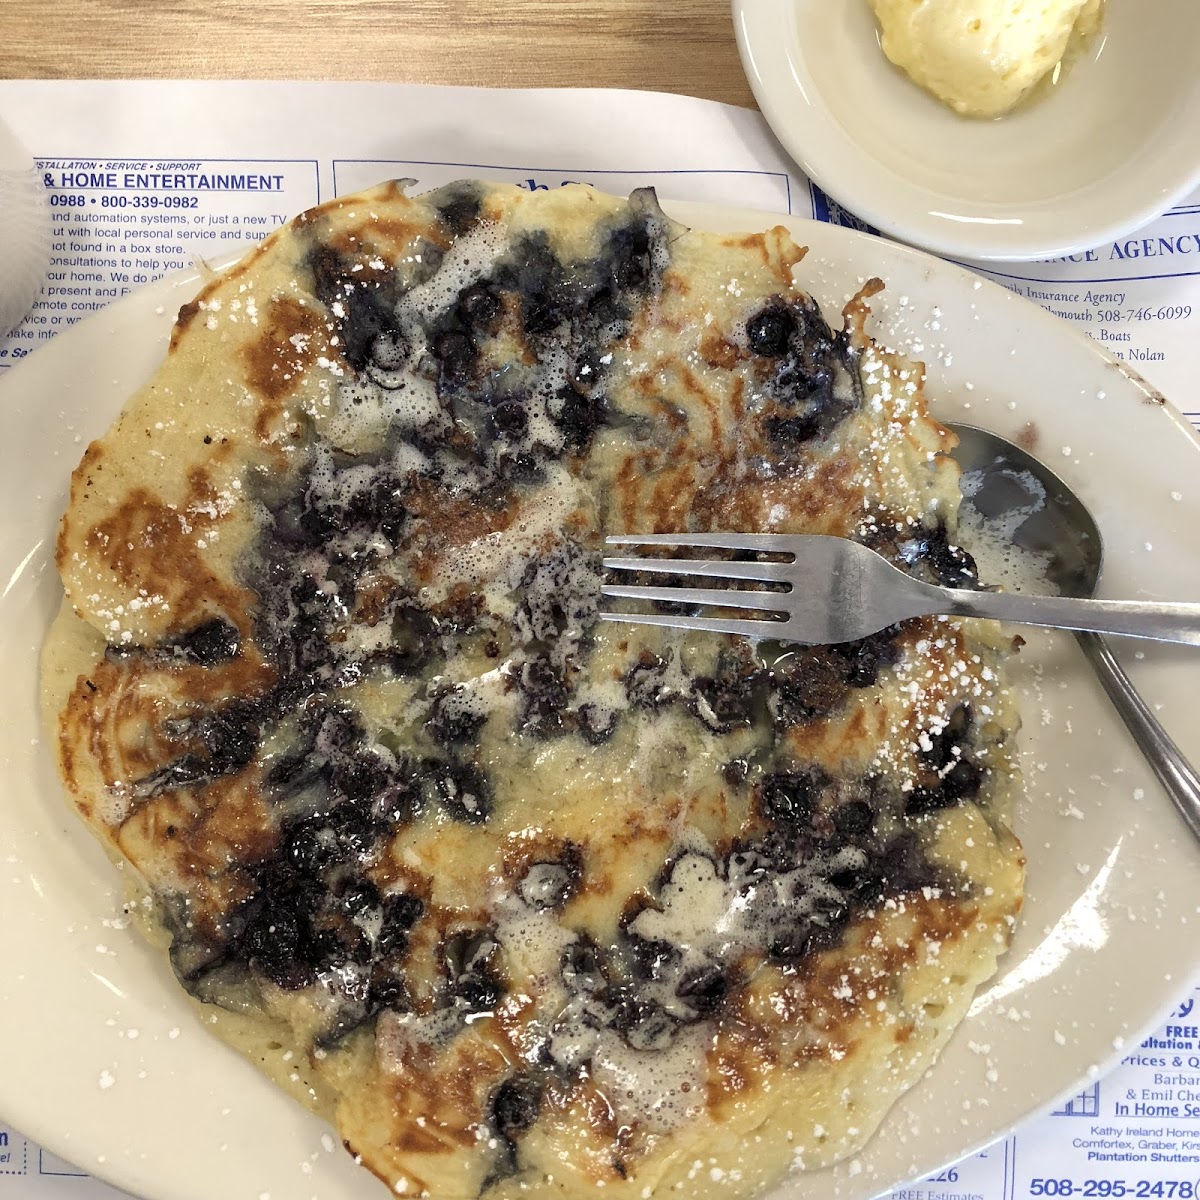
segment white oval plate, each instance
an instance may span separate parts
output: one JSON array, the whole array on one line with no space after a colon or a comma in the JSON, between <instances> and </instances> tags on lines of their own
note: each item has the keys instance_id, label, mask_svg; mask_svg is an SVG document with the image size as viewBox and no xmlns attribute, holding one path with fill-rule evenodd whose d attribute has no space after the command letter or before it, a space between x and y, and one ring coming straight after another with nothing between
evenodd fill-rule
<instances>
[{"instance_id":1,"label":"white oval plate","mask_svg":"<svg viewBox=\"0 0 1200 1200\"><path fill-rule=\"evenodd\" d=\"M37 659L41 640L60 599L52 548L71 468L165 353L173 312L197 290L197 276L180 274L136 293L53 340L0 381L6 435L0 458L0 674L7 682L7 709L0 733L4 788L0 822L0 1026L6 1033L0 1113L51 1150L130 1191L157 1200L365 1199L382 1195L378 1182L352 1164L323 1127L200 1027L164 962L119 920L122 895L111 866L65 803L37 717ZM1026 914L1001 973L982 994L935 1069L895 1108L859 1159L827 1172L798 1177L779 1193L790 1198L867 1197L979 1148L1068 1092L1159 1019L1200 957L1194 925L1200 855L1067 637L1030 635L1018 682L1026 694L1023 756L1030 786L1015 819L1029 858ZM1106 595L1200 598L1200 444L1186 421L1087 339L1023 299L961 270L899 246L828 225L784 219L811 251L799 279L833 315L866 276L879 274L889 286L875 301L877 331L888 343L927 359L936 412L1011 433L1033 426L1040 450L1093 508L1107 541ZM1200 760L1200 726L1194 709L1197 651L1148 648L1132 673L1186 752ZM692 205L667 207L698 229L760 229L764 214Z\"/></svg>"},{"instance_id":2,"label":"white oval plate","mask_svg":"<svg viewBox=\"0 0 1200 1200\"><path fill-rule=\"evenodd\" d=\"M962 119L916 86L884 56L868 0L733 0L733 14L743 66L760 107L774 132L809 177L864 221L898 238L956 258L1010 260L1055 257L1091 248L1146 224L1200 184L1197 130L1200 125L1200 80L1194 47L1200 38L1200 5L1193 0L1107 3L1101 34L1068 69L1057 89L996 121Z\"/></svg>"}]
</instances>

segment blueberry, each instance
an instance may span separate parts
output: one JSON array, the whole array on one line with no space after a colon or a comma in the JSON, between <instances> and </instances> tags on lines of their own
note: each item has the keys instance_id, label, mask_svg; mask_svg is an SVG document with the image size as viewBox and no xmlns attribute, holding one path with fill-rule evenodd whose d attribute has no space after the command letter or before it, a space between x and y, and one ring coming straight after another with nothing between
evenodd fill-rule
<instances>
[{"instance_id":1,"label":"blueberry","mask_svg":"<svg viewBox=\"0 0 1200 1200\"><path fill-rule=\"evenodd\" d=\"M164 791L209 781L238 773L253 759L261 741L260 710L255 702L239 700L180 724L178 736L201 746L206 753L187 752L169 764L135 781L134 785L140 797L155 796Z\"/></svg>"},{"instance_id":2,"label":"blueberry","mask_svg":"<svg viewBox=\"0 0 1200 1200\"><path fill-rule=\"evenodd\" d=\"M321 904L324 894L324 886L321 881L300 870L279 854L262 861L255 870L258 904L285 905L295 912L311 916Z\"/></svg>"},{"instance_id":3,"label":"blueberry","mask_svg":"<svg viewBox=\"0 0 1200 1200\"><path fill-rule=\"evenodd\" d=\"M213 618L201 624L177 639L173 644L185 657L201 665L207 666L236 656L240 648L240 635L236 627L221 618Z\"/></svg>"},{"instance_id":4,"label":"blueberry","mask_svg":"<svg viewBox=\"0 0 1200 1200\"><path fill-rule=\"evenodd\" d=\"M892 839L878 856L872 858L871 869L878 882L877 893L881 895L896 895L913 891L938 882L937 875L925 859L915 832L909 830Z\"/></svg>"},{"instance_id":5,"label":"blueberry","mask_svg":"<svg viewBox=\"0 0 1200 1200\"><path fill-rule=\"evenodd\" d=\"M257 964L262 973L283 990L297 991L310 986L316 981L317 974L312 966L299 959L263 960Z\"/></svg>"},{"instance_id":6,"label":"blueberry","mask_svg":"<svg viewBox=\"0 0 1200 1200\"><path fill-rule=\"evenodd\" d=\"M370 806L373 817L389 832L394 832L401 826L415 819L423 809L425 798L423 785L419 778L417 765L405 756L401 760L397 769L392 771L387 786L372 797Z\"/></svg>"},{"instance_id":7,"label":"blueberry","mask_svg":"<svg viewBox=\"0 0 1200 1200\"><path fill-rule=\"evenodd\" d=\"M847 697L846 660L824 648L801 648L785 662L773 670L768 682L768 708L777 727L786 728L814 719L826 717L841 707Z\"/></svg>"},{"instance_id":8,"label":"blueberry","mask_svg":"<svg viewBox=\"0 0 1200 1200\"><path fill-rule=\"evenodd\" d=\"M382 1009L389 1009L395 1011L406 1011L409 1007L409 994L403 974L396 971L379 962L372 967L369 977L368 985L367 1008L369 1013L374 1013Z\"/></svg>"},{"instance_id":9,"label":"blueberry","mask_svg":"<svg viewBox=\"0 0 1200 1200\"><path fill-rule=\"evenodd\" d=\"M645 220L641 219L631 224L617 227L609 237L601 252L601 259L610 262L613 279L619 289L643 289L651 277L651 241Z\"/></svg>"},{"instance_id":10,"label":"blueberry","mask_svg":"<svg viewBox=\"0 0 1200 1200\"><path fill-rule=\"evenodd\" d=\"M327 702L312 707L303 719L304 727L311 733L314 747L323 755L345 754L363 740L365 733L361 720L353 709L341 703Z\"/></svg>"},{"instance_id":11,"label":"blueberry","mask_svg":"<svg viewBox=\"0 0 1200 1200\"><path fill-rule=\"evenodd\" d=\"M724 1000L729 990L730 982L720 965L710 961L688 971L676 986L676 995L701 1017L708 1016L717 1009Z\"/></svg>"},{"instance_id":12,"label":"blueberry","mask_svg":"<svg viewBox=\"0 0 1200 1200\"><path fill-rule=\"evenodd\" d=\"M481 282L472 285L462 291L458 296L457 309L459 318L468 329L479 328L485 331L490 330L501 310L501 300L499 295L489 284Z\"/></svg>"},{"instance_id":13,"label":"blueberry","mask_svg":"<svg viewBox=\"0 0 1200 1200\"><path fill-rule=\"evenodd\" d=\"M179 980L194 993L193 984L211 971L220 967L226 960L225 946L213 944L206 939L197 936L195 930L187 928L187 920L177 921L171 918L172 939L169 951L171 965Z\"/></svg>"},{"instance_id":14,"label":"blueberry","mask_svg":"<svg viewBox=\"0 0 1200 1200\"><path fill-rule=\"evenodd\" d=\"M363 371L371 360L371 348L379 337L396 335L396 317L389 294L382 291L377 283L364 282L355 287L342 302L347 314L338 324L342 345L342 356L355 371Z\"/></svg>"},{"instance_id":15,"label":"blueberry","mask_svg":"<svg viewBox=\"0 0 1200 1200\"><path fill-rule=\"evenodd\" d=\"M281 600L285 623L274 650L284 675L295 675L318 671L332 661L332 652L326 636L326 628L333 618L333 598L323 593L309 575L303 575L284 591Z\"/></svg>"},{"instance_id":16,"label":"blueberry","mask_svg":"<svg viewBox=\"0 0 1200 1200\"><path fill-rule=\"evenodd\" d=\"M976 798L981 788L984 772L976 763L966 759L959 759L942 778L942 790L952 803Z\"/></svg>"},{"instance_id":17,"label":"blueberry","mask_svg":"<svg viewBox=\"0 0 1200 1200\"><path fill-rule=\"evenodd\" d=\"M240 939L238 949L239 956L282 988L292 990L307 986L315 977L314 964L308 961L303 943L306 930L299 914L289 908L285 897L262 899L248 921Z\"/></svg>"},{"instance_id":18,"label":"blueberry","mask_svg":"<svg viewBox=\"0 0 1200 1200\"><path fill-rule=\"evenodd\" d=\"M977 796L982 784L983 770L974 763L962 758L944 774L936 785L915 787L908 793L905 809L908 815L921 815L954 806L964 800L972 799Z\"/></svg>"},{"instance_id":19,"label":"blueberry","mask_svg":"<svg viewBox=\"0 0 1200 1200\"><path fill-rule=\"evenodd\" d=\"M409 347L403 338L396 333L380 334L372 344L370 355L372 364L380 370L380 374L371 376L381 382L381 386L389 386L382 382L390 372L396 372L402 367L409 355Z\"/></svg>"},{"instance_id":20,"label":"blueberry","mask_svg":"<svg viewBox=\"0 0 1200 1200\"><path fill-rule=\"evenodd\" d=\"M822 773L816 768L803 772L770 774L763 779L760 795L760 809L762 816L773 824L789 830L805 831L810 826L817 800L826 781Z\"/></svg>"},{"instance_id":21,"label":"blueberry","mask_svg":"<svg viewBox=\"0 0 1200 1200\"><path fill-rule=\"evenodd\" d=\"M642 980L651 981L659 979L680 961L682 956L680 950L666 941L650 940L638 936L627 930L625 934L625 943L635 977Z\"/></svg>"},{"instance_id":22,"label":"blueberry","mask_svg":"<svg viewBox=\"0 0 1200 1200\"><path fill-rule=\"evenodd\" d=\"M846 903L829 897L821 897L816 903L810 930L810 949L819 948L826 948L835 944L840 940L840 936L850 921L852 914L850 906ZM855 880L851 879L846 886L852 886Z\"/></svg>"},{"instance_id":23,"label":"blueberry","mask_svg":"<svg viewBox=\"0 0 1200 1200\"><path fill-rule=\"evenodd\" d=\"M507 482L518 485L533 486L545 481L545 470L534 454L527 451L512 451L503 453L497 457L497 474Z\"/></svg>"},{"instance_id":24,"label":"blueberry","mask_svg":"<svg viewBox=\"0 0 1200 1200\"><path fill-rule=\"evenodd\" d=\"M770 306L749 321L748 333L754 352L778 361L764 388L774 402L764 418L764 430L769 440L784 451L830 433L856 405L857 399L849 392L839 395L834 386L838 365L845 352L842 342L835 338L813 302L802 299L786 310L777 305Z\"/></svg>"},{"instance_id":25,"label":"blueberry","mask_svg":"<svg viewBox=\"0 0 1200 1200\"><path fill-rule=\"evenodd\" d=\"M750 768L749 760L743 757L729 760L721 767L722 777L732 787L740 787L748 779Z\"/></svg>"},{"instance_id":26,"label":"blueberry","mask_svg":"<svg viewBox=\"0 0 1200 1200\"><path fill-rule=\"evenodd\" d=\"M403 490L397 481L383 478L373 485L354 494L347 505L339 525L350 525L380 532L392 542L400 540L408 520L409 515L402 498Z\"/></svg>"},{"instance_id":27,"label":"blueberry","mask_svg":"<svg viewBox=\"0 0 1200 1200\"><path fill-rule=\"evenodd\" d=\"M772 444L784 449L800 445L818 436L821 431L820 413L812 412L801 415L781 417L777 416L769 416L764 423L765 431Z\"/></svg>"},{"instance_id":28,"label":"blueberry","mask_svg":"<svg viewBox=\"0 0 1200 1200\"><path fill-rule=\"evenodd\" d=\"M522 293L531 293L561 290L565 279L565 269L552 248L549 236L545 231L538 230L520 237L511 255L507 258L498 274L498 280L503 286Z\"/></svg>"},{"instance_id":29,"label":"blueberry","mask_svg":"<svg viewBox=\"0 0 1200 1200\"><path fill-rule=\"evenodd\" d=\"M807 922L800 918L782 923L771 931L768 939L767 952L771 959L787 962L795 961L807 955L813 943L812 928Z\"/></svg>"},{"instance_id":30,"label":"blueberry","mask_svg":"<svg viewBox=\"0 0 1200 1200\"><path fill-rule=\"evenodd\" d=\"M380 906L381 900L378 888L368 878L360 877L350 879L342 884L339 890L339 899L344 910L352 916L357 916Z\"/></svg>"},{"instance_id":31,"label":"blueberry","mask_svg":"<svg viewBox=\"0 0 1200 1200\"><path fill-rule=\"evenodd\" d=\"M457 330L446 330L435 335L432 347L433 353L439 365L438 385L439 393L445 390L457 390L467 383L472 373L477 357L477 349L467 334Z\"/></svg>"},{"instance_id":32,"label":"blueberry","mask_svg":"<svg viewBox=\"0 0 1200 1200\"><path fill-rule=\"evenodd\" d=\"M555 860L532 862L518 886L518 891L525 903L539 910L558 910L578 891L583 875L582 856L578 846L568 841L564 847L560 857Z\"/></svg>"},{"instance_id":33,"label":"blueberry","mask_svg":"<svg viewBox=\"0 0 1200 1200\"><path fill-rule=\"evenodd\" d=\"M482 198L477 186L469 181L459 181L439 189L438 195L439 199L434 208L442 224L453 234L461 235L469 230L480 218L482 207Z\"/></svg>"},{"instance_id":34,"label":"blueberry","mask_svg":"<svg viewBox=\"0 0 1200 1200\"><path fill-rule=\"evenodd\" d=\"M773 305L764 309L750 318L747 324L747 331L750 347L755 354L766 357L780 357L787 352L789 339L794 327L792 319L787 310L780 305Z\"/></svg>"},{"instance_id":35,"label":"blueberry","mask_svg":"<svg viewBox=\"0 0 1200 1200\"><path fill-rule=\"evenodd\" d=\"M352 962L363 966L371 960L371 950L363 932L354 924L343 921L337 923L337 928L326 925L308 929L300 961L316 969L324 969L340 967Z\"/></svg>"},{"instance_id":36,"label":"blueberry","mask_svg":"<svg viewBox=\"0 0 1200 1200\"><path fill-rule=\"evenodd\" d=\"M619 714L617 710L598 706L589 702L581 705L577 711L577 725L579 732L590 745L599 745L609 740L615 732L618 724Z\"/></svg>"},{"instance_id":37,"label":"blueberry","mask_svg":"<svg viewBox=\"0 0 1200 1200\"><path fill-rule=\"evenodd\" d=\"M323 820L316 818L311 821L296 825L289 832L284 842L283 853L286 860L299 871L311 876L318 875L334 862L337 856L337 840L335 834Z\"/></svg>"},{"instance_id":38,"label":"blueberry","mask_svg":"<svg viewBox=\"0 0 1200 1200\"><path fill-rule=\"evenodd\" d=\"M489 414L489 432L493 438L513 441L520 440L525 434L528 427L528 415L525 405L516 399L507 399L494 406Z\"/></svg>"},{"instance_id":39,"label":"blueberry","mask_svg":"<svg viewBox=\"0 0 1200 1200\"><path fill-rule=\"evenodd\" d=\"M492 799L490 787L485 777L478 768L471 764L432 760L427 760L426 767L435 797L449 815L454 819L470 824L481 824L487 820L492 808Z\"/></svg>"},{"instance_id":40,"label":"blueberry","mask_svg":"<svg viewBox=\"0 0 1200 1200\"><path fill-rule=\"evenodd\" d=\"M330 785L334 792L345 796L352 801L366 801L384 791L390 783L390 776L387 767L382 760L368 753L332 763L329 773Z\"/></svg>"},{"instance_id":41,"label":"blueberry","mask_svg":"<svg viewBox=\"0 0 1200 1200\"><path fill-rule=\"evenodd\" d=\"M286 800L305 792L320 790L328 791L328 764L321 758L312 756L312 740L308 739L296 753L280 760L266 774L265 782L272 794L272 799Z\"/></svg>"},{"instance_id":42,"label":"blueberry","mask_svg":"<svg viewBox=\"0 0 1200 1200\"><path fill-rule=\"evenodd\" d=\"M469 928L458 930L448 935L441 948L441 956L449 976L454 981L484 966L495 955L499 945L493 931L487 928Z\"/></svg>"},{"instance_id":43,"label":"blueberry","mask_svg":"<svg viewBox=\"0 0 1200 1200\"><path fill-rule=\"evenodd\" d=\"M843 891L847 901L857 908L870 907L878 903L889 890L884 880L883 869L877 860L869 859L867 863L856 875L855 879L846 885Z\"/></svg>"},{"instance_id":44,"label":"blueberry","mask_svg":"<svg viewBox=\"0 0 1200 1200\"><path fill-rule=\"evenodd\" d=\"M343 295L347 281L348 265L344 264L338 252L327 245L317 245L309 255L308 264L313 276L314 289L318 298L328 307Z\"/></svg>"},{"instance_id":45,"label":"blueberry","mask_svg":"<svg viewBox=\"0 0 1200 1200\"><path fill-rule=\"evenodd\" d=\"M319 246L309 256L309 267L313 274L315 294L331 312L341 311L343 315L336 318L342 357L357 372L364 370L371 359L372 347L380 337L393 336L399 332L394 310L397 284L392 275L363 279L361 273L353 270L354 263L344 259L329 246Z\"/></svg>"},{"instance_id":46,"label":"blueberry","mask_svg":"<svg viewBox=\"0 0 1200 1200\"><path fill-rule=\"evenodd\" d=\"M841 838L846 841L856 839L867 833L874 824L874 812L870 804L862 800L852 800L839 806L833 813L834 824Z\"/></svg>"},{"instance_id":47,"label":"blueberry","mask_svg":"<svg viewBox=\"0 0 1200 1200\"><path fill-rule=\"evenodd\" d=\"M900 656L900 649L896 639L899 632L899 626L894 626L857 641L831 646L831 650L843 658L846 664L846 683L852 688L862 688L874 685L881 670L896 663Z\"/></svg>"},{"instance_id":48,"label":"blueberry","mask_svg":"<svg viewBox=\"0 0 1200 1200\"><path fill-rule=\"evenodd\" d=\"M409 936L405 931L392 927L385 926L379 933L375 940L375 950L380 958L394 959L403 957L407 952L409 944Z\"/></svg>"},{"instance_id":49,"label":"blueberry","mask_svg":"<svg viewBox=\"0 0 1200 1200\"><path fill-rule=\"evenodd\" d=\"M853 890L860 881L862 875L861 871L852 867L838 868L828 876L829 883L840 891L847 892Z\"/></svg>"},{"instance_id":50,"label":"blueberry","mask_svg":"<svg viewBox=\"0 0 1200 1200\"><path fill-rule=\"evenodd\" d=\"M797 358L787 359L775 379L775 391L779 398L790 408L804 408L806 417L816 424L815 432L809 436L825 435L850 410L845 402L834 395L833 389L834 375L832 367L827 363L822 362L806 367Z\"/></svg>"},{"instance_id":51,"label":"blueberry","mask_svg":"<svg viewBox=\"0 0 1200 1200\"><path fill-rule=\"evenodd\" d=\"M601 376L605 369L605 365L600 361L600 357L594 349L585 349L575 363L571 372L571 383L575 390L585 394L590 394L594 392L600 381Z\"/></svg>"},{"instance_id":52,"label":"blueberry","mask_svg":"<svg viewBox=\"0 0 1200 1200\"><path fill-rule=\"evenodd\" d=\"M365 858L373 851L385 831L381 823L377 820L368 804L346 800L331 811L326 820L336 838L341 856L357 859Z\"/></svg>"},{"instance_id":53,"label":"blueberry","mask_svg":"<svg viewBox=\"0 0 1200 1200\"><path fill-rule=\"evenodd\" d=\"M757 846L736 843L726 860L725 868L727 877L740 894L744 894L747 889L756 885L772 868L771 857L763 852L764 848L761 842Z\"/></svg>"},{"instance_id":54,"label":"blueberry","mask_svg":"<svg viewBox=\"0 0 1200 1200\"><path fill-rule=\"evenodd\" d=\"M504 987L490 970L485 969L466 975L459 980L453 992L465 1005L469 1012L480 1013L494 1009L504 995Z\"/></svg>"},{"instance_id":55,"label":"blueberry","mask_svg":"<svg viewBox=\"0 0 1200 1200\"><path fill-rule=\"evenodd\" d=\"M562 432L568 447L574 451L581 452L587 448L599 427L607 421L607 403L603 397L594 395L585 396L572 389L563 389L560 393L562 404L555 422Z\"/></svg>"},{"instance_id":56,"label":"blueberry","mask_svg":"<svg viewBox=\"0 0 1200 1200\"><path fill-rule=\"evenodd\" d=\"M935 580L943 586L957 588L976 589L980 586L977 567L973 558L963 547L950 545L947 527L944 522L938 522L932 529L924 530L920 550L920 556L928 566Z\"/></svg>"},{"instance_id":57,"label":"blueberry","mask_svg":"<svg viewBox=\"0 0 1200 1200\"><path fill-rule=\"evenodd\" d=\"M831 364L835 351L835 337L816 304L810 297L803 297L792 305L790 310L796 333L790 338L790 347L794 370L800 375L809 378L830 374Z\"/></svg>"},{"instance_id":58,"label":"blueberry","mask_svg":"<svg viewBox=\"0 0 1200 1200\"><path fill-rule=\"evenodd\" d=\"M553 737L564 731L563 716L570 699L570 690L563 671L544 658L535 658L523 664L518 677L518 683L523 699L519 725L522 729L539 737ZM554 616L556 625L566 628L567 620L560 609Z\"/></svg>"},{"instance_id":59,"label":"blueberry","mask_svg":"<svg viewBox=\"0 0 1200 1200\"><path fill-rule=\"evenodd\" d=\"M639 708L655 708L664 703L663 686L666 670L666 662L650 652L644 652L642 657L626 674L623 681L627 698L631 706Z\"/></svg>"},{"instance_id":60,"label":"blueberry","mask_svg":"<svg viewBox=\"0 0 1200 1200\"><path fill-rule=\"evenodd\" d=\"M639 995L627 993L619 997L617 1011L613 1024L633 1049L644 1051L664 1049L671 1045L678 1023L655 1002Z\"/></svg>"},{"instance_id":61,"label":"blueberry","mask_svg":"<svg viewBox=\"0 0 1200 1200\"><path fill-rule=\"evenodd\" d=\"M403 931L409 931L425 912L425 904L419 897L410 893L391 893L383 898L383 926L385 930L390 927Z\"/></svg>"},{"instance_id":62,"label":"blueberry","mask_svg":"<svg viewBox=\"0 0 1200 1200\"><path fill-rule=\"evenodd\" d=\"M259 746L261 735L258 706L252 701L234 701L206 715L197 722L197 731L209 752L208 765L212 775L234 774L251 761Z\"/></svg>"},{"instance_id":63,"label":"blueberry","mask_svg":"<svg viewBox=\"0 0 1200 1200\"><path fill-rule=\"evenodd\" d=\"M521 319L522 325L527 334L534 335L549 333L565 322L565 312L553 296L546 292L539 292L523 296L521 300Z\"/></svg>"},{"instance_id":64,"label":"blueberry","mask_svg":"<svg viewBox=\"0 0 1200 1200\"><path fill-rule=\"evenodd\" d=\"M402 676L417 674L425 667L437 651L437 625L434 617L424 608L403 602L395 608L392 624L392 640L390 648L390 660L393 671Z\"/></svg>"},{"instance_id":65,"label":"blueberry","mask_svg":"<svg viewBox=\"0 0 1200 1200\"><path fill-rule=\"evenodd\" d=\"M940 772L950 765L956 757L954 749L960 749L965 745L973 724L972 710L968 704L961 704L955 707L943 728L930 736L931 748L927 751L922 751L920 757L932 769Z\"/></svg>"},{"instance_id":66,"label":"blueberry","mask_svg":"<svg viewBox=\"0 0 1200 1200\"><path fill-rule=\"evenodd\" d=\"M483 615L482 596L468 587L454 590L451 595L433 615L436 622L439 634L462 635L473 633L479 626Z\"/></svg>"},{"instance_id":67,"label":"blueberry","mask_svg":"<svg viewBox=\"0 0 1200 1200\"><path fill-rule=\"evenodd\" d=\"M488 719L485 713L472 710L464 705L462 698L462 689L451 689L442 693L435 698L427 725L427 730L432 738L440 745L447 748L473 740Z\"/></svg>"},{"instance_id":68,"label":"blueberry","mask_svg":"<svg viewBox=\"0 0 1200 1200\"><path fill-rule=\"evenodd\" d=\"M595 942L585 934L580 936L563 952L560 968L564 984L573 994L597 995L609 986L600 952Z\"/></svg>"},{"instance_id":69,"label":"blueberry","mask_svg":"<svg viewBox=\"0 0 1200 1200\"><path fill-rule=\"evenodd\" d=\"M529 1074L513 1076L498 1087L490 1100L491 1122L495 1130L501 1137L510 1140L528 1131L535 1123L539 1114L544 1087L540 1081Z\"/></svg>"},{"instance_id":70,"label":"blueberry","mask_svg":"<svg viewBox=\"0 0 1200 1200\"><path fill-rule=\"evenodd\" d=\"M318 547L323 545L337 532L338 524L336 516L330 511L315 504L310 504L302 510L298 520L299 529L309 545Z\"/></svg>"},{"instance_id":71,"label":"blueberry","mask_svg":"<svg viewBox=\"0 0 1200 1200\"><path fill-rule=\"evenodd\" d=\"M591 328L610 328L621 325L629 319L630 311L628 306L621 297L615 284L610 283L598 287L588 298L586 305L586 315Z\"/></svg>"},{"instance_id":72,"label":"blueberry","mask_svg":"<svg viewBox=\"0 0 1200 1200\"><path fill-rule=\"evenodd\" d=\"M703 677L695 679L690 705L697 718L713 732L723 734L739 728L749 727L760 702L761 692L761 674L751 666L722 660L714 677Z\"/></svg>"}]
</instances>

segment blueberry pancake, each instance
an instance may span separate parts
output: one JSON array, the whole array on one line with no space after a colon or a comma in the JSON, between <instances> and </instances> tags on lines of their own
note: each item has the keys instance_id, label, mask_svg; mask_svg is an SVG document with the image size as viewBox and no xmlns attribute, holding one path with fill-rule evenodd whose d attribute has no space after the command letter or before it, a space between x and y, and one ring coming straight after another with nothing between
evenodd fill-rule
<instances>
[{"instance_id":1,"label":"blueberry pancake","mask_svg":"<svg viewBox=\"0 0 1200 1200\"><path fill-rule=\"evenodd\" d=\"M1022 896L1023 855L1007 827L1017 715L1003 679L1007 644L993 624L920 618L855 643L803 649L598 621L601 543L608 532L732 530L825 533L858 538L928 580L971 587L974 564L955 544L958 486L949 433L927 415L919 367L875 345L864 331L871 280L833 328L793 278L803 254L783 228L734 237L688 231L666 218L649 190L621 201L574 185L549 194L468 182L410 199L396 182L304 213L181 309L165 364L76 469L56 552L67 599L44 652L45 699L64 782L81 816L133 881L146 926L216 1030L337 1127L348 1149L399 1196L629 1195L742 1195L855 1154L899 1095L927 1069L1007 945Z\"/></svg>"}]
</instances>

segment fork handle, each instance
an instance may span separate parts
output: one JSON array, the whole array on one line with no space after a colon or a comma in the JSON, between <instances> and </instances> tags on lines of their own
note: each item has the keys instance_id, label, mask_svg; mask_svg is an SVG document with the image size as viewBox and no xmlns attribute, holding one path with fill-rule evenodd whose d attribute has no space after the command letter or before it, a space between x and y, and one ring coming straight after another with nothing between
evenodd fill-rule
<instances>
[{"instance_id":1,"label":"fork handle","mask_svg":"<svg viewBox=\"0 0 1200 1200\"><path fill-rule=\"evenodd\" d=\"M994 619L1001 621L1196 645L1200 645L1200 603L1137 601L1116 601L1048 596L1035 596L1001 592L980 592L958 589L938 589L950 602L944 614Z\"/></svg>"},{"instance_id":2,"label":"fork handle","mask_svg":"<svg viewBox=\"0 0 1200 1200\"><path fill-rule=\"evenodd\" d=\"M1080 633L1078 641L1115 708L1182 817L1196 837L1200 840L1200 775L1172 740L1138 692L1103 639L1091 633Z\"/></svg>"}]
</instances>

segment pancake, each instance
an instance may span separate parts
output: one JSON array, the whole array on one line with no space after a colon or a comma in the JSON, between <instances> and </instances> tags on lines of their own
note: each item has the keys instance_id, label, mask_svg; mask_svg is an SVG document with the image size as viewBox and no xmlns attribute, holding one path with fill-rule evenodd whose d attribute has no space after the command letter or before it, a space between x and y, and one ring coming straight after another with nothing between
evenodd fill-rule
<instances>
[{"instance_id":1,"label":"pancake","mask_svg":"<svg viewBox=\"0 0 1200 1200\"><path fill-rule=\"evenodd\" d=\"M598 620L603 537L617 532L816 532L859 539L923 579L977 587L973 562L955 543L959 496L952 435L928 415L921 367L874 343L865 331L874 279L848 301L836 332L796 280L804 252L782 227L731 237L686 230L666 217L648 189L619 200L577 185L538 194L467 180L412 199L397 182L308 211L263 243L181 309L165 363L76 468L56 551L66 599L43 652L45 705L65 786L82 819L135 883L135 910L214 1029L336 1126L347 1148L397 1195L443 1197L669 1193L740 1196L853 1155L934 1059L1009 942L1023 892L1022 850L1008 828L1018 715L1004 675L1010 642L989 622L922 617L845 646L796 647Z\"/></svg>"}]
</instances>

